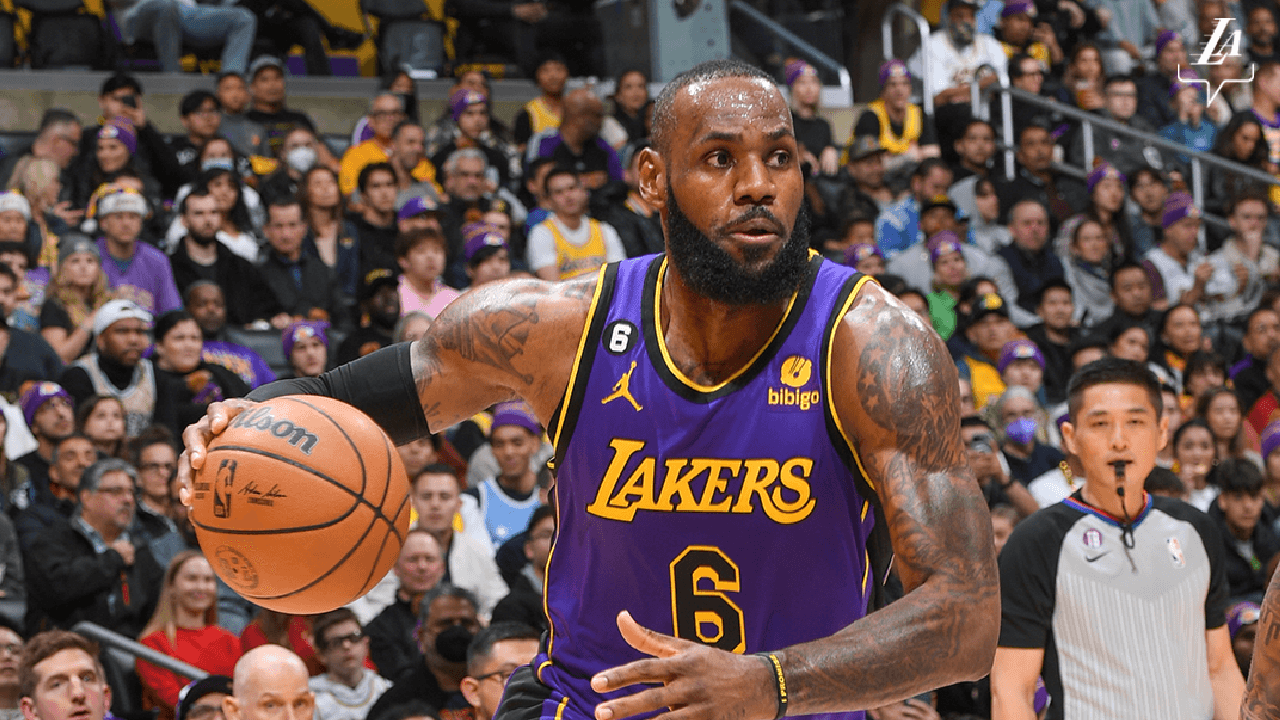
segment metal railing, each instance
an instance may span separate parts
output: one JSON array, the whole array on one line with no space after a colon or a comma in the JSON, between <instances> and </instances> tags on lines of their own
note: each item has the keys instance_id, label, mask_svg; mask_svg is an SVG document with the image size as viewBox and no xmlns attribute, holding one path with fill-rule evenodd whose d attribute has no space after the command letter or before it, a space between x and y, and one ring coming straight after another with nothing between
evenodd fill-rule
<instances>
[{"instance_id":1,"label":"metal railing","mask_svg":"<svg viewBox=\"0 0 1280 720\"><path fill-rule=\"evenodd\" d=\"M934 111L934 86L930 71L931 66L928 44L930 29L928 22L923 16L905 4L899 2L889 6L886 10L882 24L882 41L885 61L895 58L893 47L893 21L900 14L916 24L920 37L921 80L922 84L921 105L925 115L932 118Z\"/></svg>"},{"instance_id":2,"label":"metal railing","mask_svg":"<svg viewBox=\"0 0 1280 720\"><path fill-rule=\"evenodd\" d=\"M208 673L189 664L88 621L81 621L72 627L73 631L102 645L141 659L151 664L192 680L198 680L207 677Z\"/></svg>"},{"instance_id":3,"label":"metal railing","mask_svg":"<svg viewBox=\"0 0 1280 720\"><path fill-rule=\"evenodd\" d=\"M758 10L743 0L729 0L728 6L731 10L742 14L763 27L798 51L810 63L820 66L838 77L842 91L851 103L853 101L851 76L844 64L832 58L779 23Z\"/></svg>"}]
</instances>

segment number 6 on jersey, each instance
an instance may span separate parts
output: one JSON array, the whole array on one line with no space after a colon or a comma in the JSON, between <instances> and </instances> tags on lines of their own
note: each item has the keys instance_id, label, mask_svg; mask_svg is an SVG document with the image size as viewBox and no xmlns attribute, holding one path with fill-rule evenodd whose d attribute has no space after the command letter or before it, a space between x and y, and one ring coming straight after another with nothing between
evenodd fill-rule
<instances>
[{"instance_id":1,"label":"number 6 on jersey","mask_svg":"<svg viewBox=\"0 0 1280 720\"><path fill-rule=\"evenodd\" d=\"M743 629L744 619L741 609L724 593L739 591L739 568L722 551L713 546L690 546L670 563L670 570L674 636L737 653L746 651ZM713 589L699 588L699 582L709 580ZM704 626L715 626L714 634L704 633Z\"/></svg>"}]
</instances>

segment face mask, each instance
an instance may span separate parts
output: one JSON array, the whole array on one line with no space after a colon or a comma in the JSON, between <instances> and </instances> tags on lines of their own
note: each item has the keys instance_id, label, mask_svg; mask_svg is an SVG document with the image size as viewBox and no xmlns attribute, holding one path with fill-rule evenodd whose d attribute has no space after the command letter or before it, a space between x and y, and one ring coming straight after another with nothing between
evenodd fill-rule
<instances>
[{"instance_id":1,"label":"face mask","mask_svg":"<svg viewBox=\"0 0 1280 720\"><path fill-rule=\"evenodd\" d=\"M435 640L435 649L441 658L452 663L461 663L466 661L467 649L474 635L465 627L461 625L453 625L440 633Z\"/></svg>"},{"instance_id":2,"label":"face mask","mask_svg":"<svg viewBox=\"0 0 1280 720\"><path fill-rule=\"evenodd\" d=\"M234 169L234 161L230 158L209 158L202 161L201 169L205 171L217 169L218 170L227 170L229 171Z\"/></svg>"},{"instance_id":3,"label":"face mask","mask_svg":"<svg viewBox=\"0 0 1280 720\"><path fill-rule=\"evenodd\" d=\"M1019 445L1029 445L1034 439L1038 426L1037 420L1033 418L1019 418L1009 423L1005 429L1005 434L1009 441Z\"/></svg>"},{"instance_id":4,"label":"face mask","mask_svg":"<svg viewBox=\"0 0 1280 720\"><path fill-rule=\"evenodd\" d=\"M973 44L975 35L975 27L973 23L967 22L951 22L949 26L949 34L952 41L957 47L966 47Z\"/></svg>"},{"instance_id":5,"label":"face mask","mask_svg":"<svg viewBox=\"0 0 1280 720\"><path fill-rule=\"evenodd\" d=\"M288 167L298 173L302 173L310 169L315 164L317 157L315 149L305 146L300 146L289 150L286 154L286 163Z\"/></svg>"}]
</instances>

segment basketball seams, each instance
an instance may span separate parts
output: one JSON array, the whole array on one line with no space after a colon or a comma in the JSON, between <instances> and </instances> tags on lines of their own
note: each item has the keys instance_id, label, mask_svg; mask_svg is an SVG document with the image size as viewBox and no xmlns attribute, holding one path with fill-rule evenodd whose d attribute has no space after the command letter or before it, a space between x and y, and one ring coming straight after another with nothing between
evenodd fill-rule
<instances>
[{"instance_id":1,"label":"basketball seams","mask_svg":"<svg viewBox=\"0 0 1280 720\"><path fill-rule=\"evenodd\" d=\"M306 531L328 527L347 518L362 504L377 512L367 500L357 495L355 491L320 470L273 451L265 450L251 446L237 445L221 445L210 452L238 452L270 458L307 472L339 489L343 492L356 498L355 502L341 515L322 524L297 528L268 529L254 530L246 529L236 530L211 527L195 522L201 527L211 532L234 535L277 534L286 534Z\"/></svg>"}]
</instances>

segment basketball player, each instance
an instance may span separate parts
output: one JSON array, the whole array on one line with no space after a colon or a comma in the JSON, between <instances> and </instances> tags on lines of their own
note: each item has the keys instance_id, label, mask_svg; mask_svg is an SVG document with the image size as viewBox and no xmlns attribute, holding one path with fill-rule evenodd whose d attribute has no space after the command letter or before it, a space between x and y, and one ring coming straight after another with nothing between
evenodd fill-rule
<instances>
[{"instance_id":1,"label":"basketball player","mask_svg":"<svg viewBox=\"0 0 1280 720\"><path fill-rule=\"evenodd\" d=\"M391 347L320 377L267 385L253 400L298 392L336 396L368 412L398 443L449 426L501 401L522 397L549 427L556 451L559 534L546 574L550 637L532 665L516 672L497 717L613 720L673 707L678 718L726 717L765 720L787 714L862 717L861 711L989 672L999 623L999 594L989 517L960 442L956 372L940 339L914 314L866 278L810 253L797 144L785 99L766 74L736 61L714 61L675 77L655 103L653 145L640 161L640 193L663 216L667 254L627 260L571 282L511 281L486 285L455 300L417 344ZM187 477L205 461L207 443L252 401L213 404L205 418L187 430ZM891 550L906 596L875 613Z\"/></svg>"},{"instance_id":2,"label":"basketball player","mask_svg":"<svg viewBox=\"0 0 1280 720\"><path fill-rule=\"evenodd\" d=\"M1254 650L1240 720L1280 720L1280 573L1274 573L1269 587L1261 604L1261 614L1256 630Z\"/></svg>"}]
</instances>

